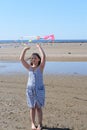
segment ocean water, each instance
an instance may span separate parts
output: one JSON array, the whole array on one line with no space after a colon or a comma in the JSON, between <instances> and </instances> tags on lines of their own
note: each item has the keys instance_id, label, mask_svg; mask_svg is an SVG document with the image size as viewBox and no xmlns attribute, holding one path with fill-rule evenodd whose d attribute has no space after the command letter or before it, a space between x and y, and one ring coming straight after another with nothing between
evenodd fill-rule
<instances>
[{"instance_id":1,"label":"ocean water","mask_svg":"<svg viewBox=\"0 0 87 130\"><path fill-rule=\"evenodd\" d=\"M87 75L87 62L46 62L45 71L44 69L44 74L48 74L52 75L50 74L56 75L60 74L63 75L67 75L65 74L70 75ZM0 61L0 75L4 75L2 74L7 75L11 74L20 73L27 74L28 72L23 66L20 62L10 62Z\"/></svg>"},{"instance_id":2,"label":"ocean water","mask_svg":"<svg viewBox=\"0 0 87 130\"><path fill-rule=\"evenodd\" d=\"M32 43L38 43L36 42L46 43L50 43L48 42L53 43L51 42L58 43L87 43L87 39L84 39L80 40L82 39L78 40L80 39L75 40L74 38L74 40L70 39L71 40L65 39L61 40L60 38L60 40L56 39L54 41L50 40L45 40L41 39L43 40L32 40L31 44ZM24 43L28 43L30 41L28 40L0 40L0 44L9 43L7 44L12 43L22 43L20 42Z\"/></svg>"}]
</instances>

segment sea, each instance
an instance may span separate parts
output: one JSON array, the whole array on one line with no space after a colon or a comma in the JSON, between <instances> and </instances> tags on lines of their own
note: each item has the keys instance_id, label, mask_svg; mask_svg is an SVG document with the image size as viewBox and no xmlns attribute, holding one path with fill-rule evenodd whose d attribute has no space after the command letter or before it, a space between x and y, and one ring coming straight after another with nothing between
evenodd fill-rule
<instances>
[{"instance_id":1,"label":"sea","mask_svg":"<svg viewBox=\"0 0 87 130\"><path fill-rule=\"evenodd\" d=\"M31 43L87 43L87 39L81 39L83 40L79 39L81 40L77 39L73 39L75 40L69 39L71 40L67 39L64 40L63 38L63 40L59 39L61 40L57 39L53 41L51 40L44 40L40 39L42 40L31 40L30 44ZM6 43L4 44L9 43L29 43L29 40L0 40L0 44L3 44Z\"/></svg>"}]
</instances>

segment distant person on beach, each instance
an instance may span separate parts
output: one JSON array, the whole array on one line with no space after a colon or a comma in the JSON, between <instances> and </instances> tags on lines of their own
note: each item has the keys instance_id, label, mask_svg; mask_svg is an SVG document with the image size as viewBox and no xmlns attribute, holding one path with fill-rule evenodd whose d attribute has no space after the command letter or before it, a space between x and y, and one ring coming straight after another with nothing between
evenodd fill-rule
<instances>
[{"instance_id":1,"label":"distant person on beach","mask_svg":"<svg viewBox=\"0 0 87 130\"><path fill-rule=\"evenodd\" d=\"M28 63L25 59L25 57L26 51L30 49L30 47L25 47L21 53L20 58L21 61L23 65L29 72L29 76L27 84L26 93L27 99L27 103L30 109L30 113L31 125L32 130L41 130L42 128L42 117L43 119L42 107L44 106L45 100L45 89L43 81L43 72L45 65L46 57L44 51L41 46L42 45L37 44L36 47L38 48L40 55L37 53L33 53L30 58L30 63ZM36 128L35 121L36 112L37 112L38 121L38 125Z\"/></svg>"}]
</instances>

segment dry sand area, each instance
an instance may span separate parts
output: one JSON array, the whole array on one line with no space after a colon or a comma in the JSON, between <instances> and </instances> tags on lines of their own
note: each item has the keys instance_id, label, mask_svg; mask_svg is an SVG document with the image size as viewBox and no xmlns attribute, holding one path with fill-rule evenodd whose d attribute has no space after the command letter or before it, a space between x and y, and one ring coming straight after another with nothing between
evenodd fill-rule
<instances>
[{"instance_id":1,"label":"dry sand area","mask_svg":"<svg viewBox=\"0 0 87 130\"><path fill-rule=\"evenodd\" d=\"M44 80L46 91L46 101L45 106L43 109L43 126L44 126L43 130L87 130L87 76L77 75L73 74L75 75L44 75ZM26 94L25 94L28 75L17 73L18 74L10 75L5 75L1 74L0 77L0 130L31 130L31 127L29 113L29 108L27 107L26 98ZM47 56L47 60L64 61L87 61L87 43L79 43L75 44L75 43L71 44L67 43L59 43L61 44L47 45L43 45L43 47L45 51ZM0 60L10 60L12 61L19 60L19 56L21 51L24 47L19 45L13 46L8 46L7 44L5 48L4 46L6 45L1 45L0 52ZM31 54L33 51L37 52L37 49L34 44L29 51L27 56ZM2 66L0 69L3 69ZM37 117L36 120L37 122Z\"/></svg>"},{"instance_id":2,"label":"dry sand area","mask_svg":"<svg viewBox=\"0 0 87 130\"><path fill-rule=\"evenodd\" d=\"M44 48L47 58L47 60L56 61L87 61L87 43L60 43L48 44L44 44L43 42L42 47ZM15 44L0 44L0 60L19 60L19 56L24 46L23 44L21 47L21 45L17 43ZM38 52L37 48L36 48L35 44L31 45L33 44L30 44L31 49L28 52L28 56L27 54L28 58L32 53L37 51Z\"/></svg>"}]
</instances>

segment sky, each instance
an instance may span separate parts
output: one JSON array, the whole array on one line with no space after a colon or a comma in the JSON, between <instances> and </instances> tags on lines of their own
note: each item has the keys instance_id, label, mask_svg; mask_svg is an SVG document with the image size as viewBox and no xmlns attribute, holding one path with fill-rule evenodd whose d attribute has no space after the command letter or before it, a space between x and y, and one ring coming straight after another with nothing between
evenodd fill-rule
<instances>
[{"instance_id":1,"label":"sky","mask_svg":"<svg viewBox=\"0 0 87 130\"><path fill-rule=\"evenodd\" d=\"M17 40L25 36L43 36L47 35L54 34L56 40L57 39L81 39L87 39L87 0L0 0L0 40Z\"/></svg>"}]
</instances>

